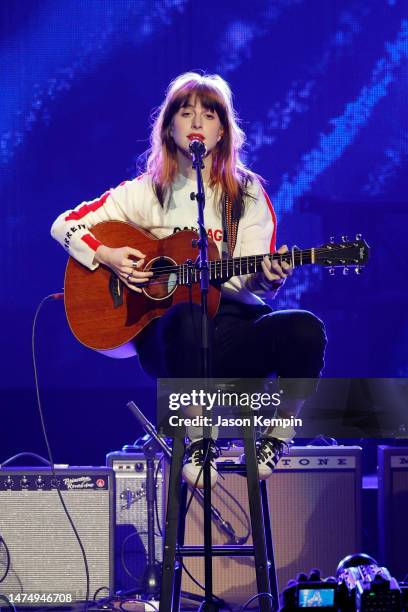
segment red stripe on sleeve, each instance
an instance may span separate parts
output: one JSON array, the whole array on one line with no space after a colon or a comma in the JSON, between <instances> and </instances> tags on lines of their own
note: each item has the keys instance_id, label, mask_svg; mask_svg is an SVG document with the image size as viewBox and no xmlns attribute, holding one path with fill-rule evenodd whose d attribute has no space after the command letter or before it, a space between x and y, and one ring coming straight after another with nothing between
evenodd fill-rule
<instances>
[{"instance_id":1,"label":"red stripe on sleeve","mask_svg":"<svg viewBox=\"0 0 408 612\"><path fill-rule=\"evenodd\" d=\"M93 236L90 234L86 234L80 238L93 250L96 251L98 247L102 245L102 243Z\"/></svg>"},{"instance_id":2,"label":"red stripe on sleeve","mask_svg":"<svg viewBox=\"0 0 408 612\"><path fill-rule=\"evenodd\" d=\"M76 211L72 211L65 219L65 221L75 220L79 220L84 218L88 214L98 209L103 206L109 196L110 191L107 191L98 199L88 204L85 204Z\"/></svg>"},{"instance_id":3,"label":"red stripe on sleeve","mask_svg":"<svg viewBox=\"0 0 408 612\"><path fill-rule=\"evenodd\" d=\"M261 186L262 191L265 198L272 218L273 224L273 232L271 237L270 246L270 253L274 253L276 250L276 242L277 222L276 215L271 201L267 193L263 187Z\"/></svg>"}]
</instances>

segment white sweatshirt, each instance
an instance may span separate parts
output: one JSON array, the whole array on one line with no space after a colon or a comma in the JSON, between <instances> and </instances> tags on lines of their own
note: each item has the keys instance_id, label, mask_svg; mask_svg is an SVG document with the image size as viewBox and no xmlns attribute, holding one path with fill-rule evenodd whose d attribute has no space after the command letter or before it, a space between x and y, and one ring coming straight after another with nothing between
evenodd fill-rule
<instances>
[{"instance_id":1,"label":"white sweatshirt","mask_svg":"<svg viewBox=\"0 0 408 612\"><path fill-rule=\"evenodd\" d=\"M117 187L106 192L98 199L82 203L74 209L62 213L54 222L51 229L52 236L65 247L68 253L82 264L92 270L96 269L99 265L94 259L95 251L101 243L93 236L91 230L93 226L103 221L118 220L140 227L150 232L157 238L163 238L184 229L198 230L196 202L191 200L190 194L196 191L196 181L179 175L173 184L172 190L163 207L159 203L154 193L150 176L144 174L133 180L122 183ZM245 197L245 211L239 222L234 257L263 254L275 252L276 219L269 199L257 180L247 188L252 197ZM209 236L217 244L221 257L226 248L223 233L221 216L218 211L214 191L206 185L205 225ZM268 294L261 290L255 292L247 287L248 275L232 278L222 285L222 295L231 299L251 304L259 304Z\"/></svg>"}]
</instances>

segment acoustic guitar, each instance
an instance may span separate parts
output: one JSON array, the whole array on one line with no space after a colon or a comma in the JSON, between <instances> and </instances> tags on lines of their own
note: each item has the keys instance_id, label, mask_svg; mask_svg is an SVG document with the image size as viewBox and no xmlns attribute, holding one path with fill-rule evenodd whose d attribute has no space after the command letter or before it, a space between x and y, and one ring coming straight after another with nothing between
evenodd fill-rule
<instances>
[{"instance_id":1,"label":"acoustic guitar","mask_svg":"<svg viewBox=\"0 0 408 612\"><path fill-rule=\"evenodd\" d=\"M198 233L189 230L181 231L163 239L157 239L147 231L120 221L108 221L93 226L92 231L96 238L109 247L118 248L126 245L141 250L145 255L145 269L152 271L153 275L141 293L133 292L108 268L102 265L93 272L70 257L68 262L65 275L64 292L65 308L69 325L75 337L86 346L114 357L129 357L136 353L132 340L154 319L164 314L169 307L180 302L200 303L200 272L195 264L198 253L197 245ZM270 259L291 264L294 268L305 265L318 265L328 267L332 272L337 267L343 267L346 272L350 267L359 273L368 260L370 247L358 234L353 242L345 240L337 244L332 243L313 248L302 250L295 247L283 255L277 253L266 254ZM220 259L217 245L209 239L209 268L210 288L208 294L208 310L210 318L216 314L219 304L222 283L234 276L249 274L262 270L261 263L265 255L257 255Z\"/></svg>"}]
</instances>

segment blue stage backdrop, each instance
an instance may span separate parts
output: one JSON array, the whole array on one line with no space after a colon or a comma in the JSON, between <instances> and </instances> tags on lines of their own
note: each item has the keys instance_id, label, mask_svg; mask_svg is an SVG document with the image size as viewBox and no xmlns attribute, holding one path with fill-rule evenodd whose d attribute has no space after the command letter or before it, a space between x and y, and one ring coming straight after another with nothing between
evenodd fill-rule
<instances>
[{"instance_id":1,"label":"blue stage backdrop","mask_svg":"<svg viewBox=\"0 0 408 612\"><path fill-rule=\"evenodd\" d=\"M160 103L169 80L191 68L221 74L231 85L247 137L246 158L249 165L264 177L279 220L278 243L307 247L327 242L329 237L362 233L372 248L372 258L363 276L329 277L325 271L313 268L297 270L275 303L277 308L301 307L312 310L325 321L329 340L325 376L407 376L408 310L406 239L408 220L408 5L406 0L247 0L197 2L193 0L40 0L2 0L0 7L0 151L2 220L1 311L3 350L1 373L1 457L22 450L44 450L36 410L31 353L31 331L34 311L43 296L62 289L66 254L49 236L49 227L59 213L135 175L138 158L147 150L151 111ZM81 347L68 331L62 301L46 303L38 320L36 350L44 409L57 460L103 462L105 452L135 438L140 431L123 406L127 399L134 398L149 415L154 415L154 389L135 359L115 361Z\"/></svg>"}]
</instances>

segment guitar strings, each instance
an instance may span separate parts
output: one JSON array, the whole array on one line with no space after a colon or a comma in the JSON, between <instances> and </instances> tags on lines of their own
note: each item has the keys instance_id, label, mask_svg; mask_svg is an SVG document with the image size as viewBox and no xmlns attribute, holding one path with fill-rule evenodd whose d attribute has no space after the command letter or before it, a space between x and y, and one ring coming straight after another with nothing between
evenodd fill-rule
<instances>
[{"instance_id":1,"label":"guitar strings","mask_svg":"<svg viewBox=\"0 0 408 612\"><path fill-rule=\"evenodd\" d=\"M254 265L257 261L261 262L266 255L260 254L262 255L255 255L243 256L236 258L231 258L223 260L209 260L209 268L216 271L217 266L223 270L225 267L227 272L230 265L233 269L242 263L238 260L253 259L253 262L243 262L243 265ZM189 265L185 263L160 267L153 269L154 274L177 273L181 273L182 267ZM302 251L295 251L295 260L299 262L312 253L312 249L306 249ZM288 252L284 254L269 254L269 256L272 260L276 261L282 258L288 263L290 263L292 259ZM327 248L314 249L315 254L320 254L324 252L331 254ZM194 271L197 269L193 267L192 270ZM287 259L283 256L288 255Z\"/></svg>"}]
</instances>

